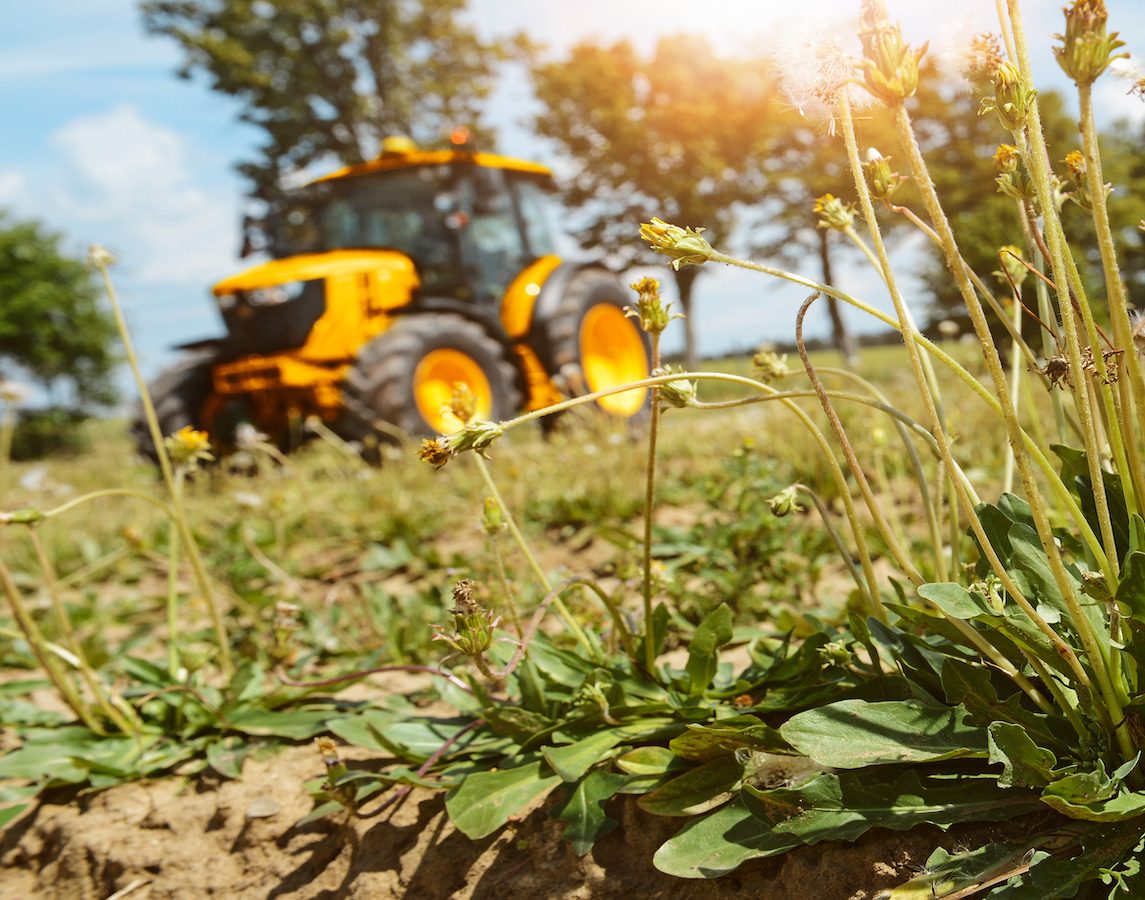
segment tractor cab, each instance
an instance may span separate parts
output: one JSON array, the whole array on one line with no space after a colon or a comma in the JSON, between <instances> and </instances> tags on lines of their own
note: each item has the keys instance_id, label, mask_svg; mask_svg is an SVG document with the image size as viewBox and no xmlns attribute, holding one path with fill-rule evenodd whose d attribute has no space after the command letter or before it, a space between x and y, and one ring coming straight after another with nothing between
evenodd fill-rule
<instances>
[{"instance_id":1,"label":"tractor cab","mask_svg":"<svg viewBox=\"0 0 1145 900\"><path fill-rule=\"evenodd\" d=\"M497 304L516 275L532 261L556 251L546 212L546 193L552 190L551 175L541 166L484 153L408 150L389 150L375 161L337 171L301 189L270 219L271 253L277 258L342 250L396 250L414 262L423 294L489 306Z\"/></svg>"}]
</instances>

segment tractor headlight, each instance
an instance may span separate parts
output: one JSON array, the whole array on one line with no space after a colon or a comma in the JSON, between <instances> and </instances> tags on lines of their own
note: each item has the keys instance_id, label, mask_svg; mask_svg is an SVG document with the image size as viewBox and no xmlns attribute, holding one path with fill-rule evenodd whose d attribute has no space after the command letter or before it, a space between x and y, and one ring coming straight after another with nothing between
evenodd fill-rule
<instances>
[{"instance_id":1,"label":"tractor headlight","mask_svg":"<svg viewBox=\"0 0 1145 900\"><path fill-rule=\"evenodd\" d=\"M253 307L275 306L291 301L301 295L303 287L302 281L288 284L277 285L250 290L243 293L244 300Z\"/></svg>"}]
</instances>

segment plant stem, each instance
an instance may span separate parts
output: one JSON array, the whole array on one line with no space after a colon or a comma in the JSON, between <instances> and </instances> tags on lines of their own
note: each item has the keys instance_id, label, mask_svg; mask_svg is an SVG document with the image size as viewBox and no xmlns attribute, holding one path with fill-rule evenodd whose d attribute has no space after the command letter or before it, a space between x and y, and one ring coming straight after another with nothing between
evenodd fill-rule
<instances>
[{"instance_id":1,"label":"plant stem","mask_svg":"<svg viewBox=\"0 0 1145 900\"><path fill-rule=\"evenodd\" d=\"M179 531L173 518L168 524L168 584L166 610L168 637L168 669L171 678L177 680L180 666L178 611ZM174 471L174 488L173 503L181 504L185 475L183 467L176 467Z\"/></svg>"},{"instance_id":2,"label":"plant stem","mask_svg":"<svg viewBox=\"0 0 1145 900\"><path fill-rule=\"evenodd\" d=\"M653 627L652 584L652 536L655 490L655 476L656 454L659 429L659 387L654 385L651 389L651 403L646 474L644 513L643 517L642 580L642 592L644 623L644 667L650 675L655 672L655 661L658 649ZM660 332L650 331L652 372L656 371L661 366L660 341Z\"/></svg>"},{"instance_id":3,"label":"plant stem","mask_svg":"<svg viewBox=\"0 0 1145 900\"><path fill-rule=\"evenodd\" d=\"M485 485L499 507L511 534L538 580L546 592L552 592L552 584L537 560L502 496L484 459L477 454L472 454ZM581 645L590 656L595 656L595 648L579 624L569 611L559 596L554 599L554 606L565 623Z\"/></svg>"},{"instance_id":4,"label":"plant stem","mask_svg":"<svg viewBox=\"0 0 1145 900\"><path fill-rule=\"evenodd\" d=\"M1080 124L1086 160L1087 184L1092 200L1092 212L1102 264L1111 323L1117 348L1124 351L1124 368L1129 374L1129 394L1134 402L1135 417L1138 425L1145 427L1145 374L1132 337L1132 327L1129 317L1129 305L1118 264L1115 244L1108 216L1107 203L1092 98L1092 85L1079 85ZM1139 486L1145 484L1145 462L1135 455L1130 460L1134 472L1133 482ZM1127 413L1123 420L1129 430L1133 430L1133 423Z\"/></svg>"},{"instance_id":5,"label":"plant stem","mask_svg":"<svg viewBox=\"0 0 1145 900\"><path fill-rule=\"evenodd\" d=\"M28 535L41 570L45 588L51 602L57 625L66 647L75 658L75 666L83 682L103 714L124 734L138 734L138 722L132 723L110 702L99 677L92 668L80 642L77 638L61 593L54 565L35 526L29 526Z\"/></svg>"},{"instance_id":6,"label":"plant stem","mask_svg":"<svg viewBox=\"0 0 1145 900\"><path fill-rule=\"evenodd\" d=\"M801 306L796 318L796 344L801 360L839 443L852 475L858 484L869 511L892 556L899 567L916 586L926 582L899 543L885 517L860 464L840 419L812 365L803 336L803 323L806 313L818 296L817 292L807 298ZM886 614L880 604L870 612L884 622Z\"/></svg>"},{"instance_id":7,"label":"plant stem","mask_svg":"<svg viewBox=\"0 0 1145 900\"><path fill-rule=\"evenodd\" d=\"M948 268L955 280L979 339L985 361L1015 455L1015 462L1040 540L1049 560L1050 569L1065 602L1107 707L1098 706L1098 713L1127 737L1121 703L1109 679L1107 663L1092 626L1083 609L1060 554L1022 439L1022 430L1009 400L1006 378L981 305L965 272L965 265L931 179L912 129L909 114L900 104L894 110L897 128L932 224L940 237ZM1076 659L1076 655L1020 593L1016 594L1006 589L1029 617L1050 635L1060 653L1063 647ZM1080 677L1085 670L1078 664L1074 670ZM1046 189L1048 205L1048 178L1039 190ZM1083 421L1083 434L1088 431ZM990 544L987 538L983 550Z\"/></svg>"},{"instance_id":8,"label":"plant stem","mask_svg":"<svg viewBox=\"0 0 1145 900\"><path fill-rule=\"evenodd\" d=\"M215 595L201 558L183 506L176 499L173 468L167 453L154 405L140 367L128 326L105 260L97 258L96 265L100 272L104 286L136 385L151 438L153 442L164 482L172 502L172 514L188 556L199 589L208 608L219 650L219 663L224 675L229 678L234 672L229 640Z\"/></svg>"},{"instance_id":9,"label":"plant stem","mask_svg":"<svg viewBox=\"0 0 1145 900\"><path fill-rule=\"evenodd\" d=\"M90 730L98 734L107 733L83 700L78 690L53 656L46 652L48 642L27 607L6 565L0 559L0 581L13 615L31 650L63 701Z\"/></svg>"}]
</instances>

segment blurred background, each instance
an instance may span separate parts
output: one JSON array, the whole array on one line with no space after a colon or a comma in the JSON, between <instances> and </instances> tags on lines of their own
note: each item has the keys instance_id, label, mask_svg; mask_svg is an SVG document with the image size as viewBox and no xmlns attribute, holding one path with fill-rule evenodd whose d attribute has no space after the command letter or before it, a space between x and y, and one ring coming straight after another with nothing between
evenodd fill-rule
<instances>
[{"instance_id":1,"label":"blurred background","mask_svg":"<svg viewBox=\"0 0 1145 900\"><path fill-rule=\"evenodd\" d=\"M45 0L29 5L0 32L0 287L0 309L16 310L18 260L48 250L79 259L93 242L106 246L118 258L116 276L146 370L152 374L170 358L169 345L221 332L209 285L250 263L239 251L257 245L258 218L280 188L375 154L385 134L408 134L424 145L442 145L454 125L470 126L480 147L552 166L563 189L558 222L570 251L596 253L621 268L662 278L670 295L688 291L694 353L710 358L790 339L801 290L740 271L689 268L679 280L639 245L638 225L652 216L706 229L715 246L833 282L883 308L890 307L875 275L841 235L817 228L813 200L826 193L852 198L828 124L799 92L816 62L807 52L834 40L844 51L856 46L857 0L820 0L812 6L761 0L723 0L707 4L669 0L583 0L575 4L542 4L520 0L298 0L163 2L159 0ZM972 167L988 169L1003 134L990 117L966 116L981 100L966 71L966 50L975 34L998 30L992 0L956 4L891 3L910 41L931 46L915 112L972 265L1019 237L1004 198L958 195ZM1116 223L1130 239L1125 277L1141 304L1143 256L1137 224L1145 215L1145 105L1131 83L1107 75L1096 87ZM29 336L18 318L0 313L0 376L34 381L52 404L115 408L114 394L129 394L111 355L75 372L74 362L91 347L37 338L49 360L27 362ZM1040 91L1050 98L1046 125L1056 163L1076 146L1070 91L1052 56L1050 35L1061 30L1060 0L1029 0L1024 6ZM911 301L927 323L958 318L957 301L917 232L893 228L899 259L909 259ZM834 322L823 307L811 334L827 342L867 335L878 326L845 309ZM1145 35L1145 6L1130 0L1109 0L1110 23L1137 53L1134 36ZM896 148L881 140L878 110L867 112L863 138L894 159ZM65 310L68 301L40 296L29 308ZM681 355L686 331L680 328L666 349Z\"/></svg>"}]
</instances>

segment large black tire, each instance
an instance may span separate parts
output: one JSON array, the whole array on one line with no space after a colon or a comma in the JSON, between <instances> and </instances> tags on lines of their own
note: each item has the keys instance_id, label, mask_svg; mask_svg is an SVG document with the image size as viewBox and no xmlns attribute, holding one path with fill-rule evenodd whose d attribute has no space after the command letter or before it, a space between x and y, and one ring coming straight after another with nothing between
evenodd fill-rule
<instances>
[{"instance_id":1,"label":"large black tire","mask_svg":"<svg viewBox=\"0 0 1145 900\"><path fill-rule=\"evenodd\" d=\"M148 386L162 435L166 437L185 427L203 429L202 414L204 405L212 390L211 370L216 360L212 352L200 352L186 355L162 371ZM158 463L158 457L141 403L136 401L131 429L138 452L154 463Z\"/></svg>"},{"instance_id":2,"label":"large black tire","mask_svg":"<svg viewBox=\"0 0 1145 900\"><path fill-rule=\"evenodd\" d=\"M449 372L449 362L471 367L483 377L486 385L470 384L474 392L487 398L484 409L478 409L478 417L498 421L512 417L521 409L522 397L519 372L507 358L503 345L478 324L454 313L413 313L402 318L363 347L343 383L344 413L337 429L345 439L362 443L367 458L373 457L371 445L393 439L393 427L415 437L430 436L444 430L432 407L448 402L449 380L430 381L434 371ZM446 367L434 370L435 360L445 359Z\"/></svg>"},{"instance_id":3,"label":"large black tire","mask_svg":"<svg viewBox=\"0 0 1145 900\"><path fill-rule=\"evenodd\" d=\"M575 396L632 382L648 376L651 368L650 342L633 319L623 317L624 309L633 302L632 294L612 272L598 268L580 270L571 278L560 297L548 310L539 310L540 317L534 321L529 340L546 370L566 395ZM600 411L622 419L642 421L650 409L650 390L640 393L624 394L596 401ZM602 336L611 346L600 347ZM591 353L594 340L599 352ZM552 426L551 415L543 421Z\"/></svg>"}]
</instances>

